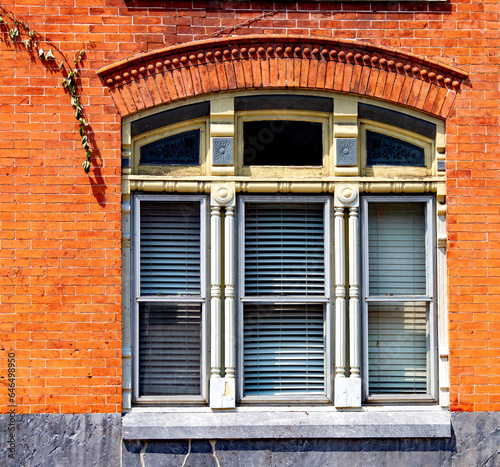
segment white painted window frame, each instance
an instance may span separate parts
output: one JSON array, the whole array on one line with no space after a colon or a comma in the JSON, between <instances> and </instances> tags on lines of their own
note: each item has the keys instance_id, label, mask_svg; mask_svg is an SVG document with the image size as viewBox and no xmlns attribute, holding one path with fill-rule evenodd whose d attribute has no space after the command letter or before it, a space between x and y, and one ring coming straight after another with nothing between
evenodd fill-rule
<instances>
[{"instance_id":1,"label":"white painted window frame","mask_svg":"<svg viewBox=\"0 0 500 467\"><path fill-rule=\"evenodd\" d=\"M438 345L438 335L436 271L436 241L435 198L431 195L389 195L371 196L363 196L361 202L361 241L362 273L361 290L363 363L362 368L363 399L365 404L375 403L379 404L392 403L438 403L438 369L437 365ZM425 302L429 304L429 321L428 325L429 331L429 354L427 371L429 380L428 389L428 394L406 395L369 395L368 324L368 302L404 302ZM426 271L427 295L399 295L390 297L369 295L369 257L368 234L368 203L426 203L425 218Z\"/></svg>"},{"instance_id":2,"label":"white painted window frame","mask_svg":"<svg viewBox=\"0 0 500 467\"><path fill-rule=\"evenodd\" d=\"M236 287L237 315L237 340L238 344L236 373L237 377L237 399L240 405L253 404L289 404L293 405L314 404L333 404L333 345L334 341L333 320L333 309L334 305L332 260L333 250L333 201L331 196L289 196L243 195L238 198L236 215L237 221L237 252L236 256L238 275ZM262 298L256 297L245 297L245 261L244 257L245 247L245 211L244 206L246 202L259 203L264 204L274 202L299 202L322 203L324 208L325 246L325 295L321 297L294 297L268 296ZM323 303L325 307L324 324L325 352L325 396L244 396L243 392L244 382L244 356L243 341L244 337L243 320L243 307L245 303L262 304L270 304L285 303L292 304Z\"/></svg>"},{"instance_id":3,"label":"white painted window frame","mask_svg":"<svg viewBox=\"0 0 500 467\"><path fill-rule=\"evenodd\" d=\"M208 195L158 195L138 194L133 197L133 209L132 270L132 285L133 293L131 298L132 304L132 360L133 376L132 399L134 404L139 405L143 404L150 405L205 405L208 400L208 369L209 319L208 269L209 239L209 206ZM182 303L198 303L202 305L201 334L201 349L200 396L139 396L139 302ZM141 296L140 291L140 207L142 201L152 202L159 201L181 202L196 201L200 203L200 253L201 273L200 296L188 297L165 296L159 297Z\"/></svg>"}]
</instances>

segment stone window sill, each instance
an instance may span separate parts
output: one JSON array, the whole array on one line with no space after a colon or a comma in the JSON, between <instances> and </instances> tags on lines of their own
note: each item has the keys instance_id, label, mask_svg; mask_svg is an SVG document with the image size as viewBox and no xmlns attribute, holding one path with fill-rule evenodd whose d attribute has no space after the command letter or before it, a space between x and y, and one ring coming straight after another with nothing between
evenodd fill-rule
<instances>
[{"instance_id":1,"label":"stone window sill","mask_svg":"<svg viewBox=\"0 0 500 467\"><path fill-rule=\"evenodd\" d=\"M150 411L134 411L126 414L122 419L123 439L150 439L279 439L304 438L451 438L450 413L442 410L385 410L381 411L364 410L355 412L325 411L272 411L268 410L224 412L178 412L174 413Z\"/></svg>"}]
</instances>

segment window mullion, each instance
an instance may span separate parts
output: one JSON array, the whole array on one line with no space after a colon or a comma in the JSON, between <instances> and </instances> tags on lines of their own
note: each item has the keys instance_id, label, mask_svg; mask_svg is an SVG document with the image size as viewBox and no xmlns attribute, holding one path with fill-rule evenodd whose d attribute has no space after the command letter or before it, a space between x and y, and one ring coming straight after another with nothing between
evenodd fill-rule
<instances>
[{"instance_id":1,"label":"window mullion","mask_svg":"<svg viewBox=\"0 0 500 467\"><path fill-rule=\"evenodd\" d=\"M361 346L359 334L359 276L358 253L358 228L359 188L356 184L338 184L335 189L334 226L335 244L335 315L336 319L335 332L335 406L339 408L357 408L361 406L360 350ZM346 211L348 211L348 235L346 243ZM349 270L349 281L347 284L346 270L347 266ZM349 344L349 361L347 361L346 355ZM349 292L349 298L347 298L347 287Z\"/></svg>"}]
</instances>

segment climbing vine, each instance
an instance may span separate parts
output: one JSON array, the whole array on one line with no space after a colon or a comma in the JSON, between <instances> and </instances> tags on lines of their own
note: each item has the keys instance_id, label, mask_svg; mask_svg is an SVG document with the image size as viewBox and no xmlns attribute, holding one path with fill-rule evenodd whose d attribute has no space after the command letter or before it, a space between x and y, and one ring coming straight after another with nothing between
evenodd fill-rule
<instances>
[{"instance_id":1,"label":"climbing vine","mask_svg":"<svg viewBox=\"0 0 500 467\"><path fill-rule=\"evenodd\" d=\"M81 140L81 144L85 152L85 159L82 166L86 174L90 172L92 153L88 136L88 123L84 117L84 110L80 101L78 81L81 63L85 55L85 45L78 53L71 64L64 54L51 41L43 40L42 36L30 27L25 21L19 20L16 16L0 6L0 40L5 43L17 47L24 47L33 57L37 57L49 67L53 63L56 68L56 56L54 55L53 48L62 59L57 67L63 76L61 80L61 85L70 96L75 117L79 124L79 133ZM48 46L48 50L42 49L42 44Z\"/></svg>"}]
</instances>

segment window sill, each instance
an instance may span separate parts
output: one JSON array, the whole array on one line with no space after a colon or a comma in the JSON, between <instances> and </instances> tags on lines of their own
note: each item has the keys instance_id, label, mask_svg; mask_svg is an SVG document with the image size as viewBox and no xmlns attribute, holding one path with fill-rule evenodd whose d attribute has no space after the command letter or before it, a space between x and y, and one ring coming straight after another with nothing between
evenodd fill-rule
<instances>
[{"instance_id":1,"label":"window sill","mask_svg":"<svg viewBox=\"0 0 500 467\"><path fill-rule=\"evenodd\" d=\"M326 411L279 411L263 410L227 412L187 412L174 414L167 412L129 412L123 418L123 439L270 439L315 438L451 438L450 413L440 410L427 410L419 409L407 410L403 408L399 410L366 410L354 412Z\"/></svg>"}]
</instances>

